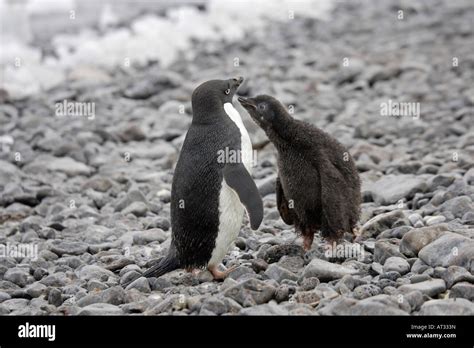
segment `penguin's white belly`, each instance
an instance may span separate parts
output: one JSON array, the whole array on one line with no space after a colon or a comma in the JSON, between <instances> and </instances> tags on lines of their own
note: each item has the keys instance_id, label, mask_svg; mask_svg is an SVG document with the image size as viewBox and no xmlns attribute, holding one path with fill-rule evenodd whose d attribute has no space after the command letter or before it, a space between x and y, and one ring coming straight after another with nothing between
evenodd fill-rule
<instances>
[{"instance_id":1,"label":"penguin's white belly","mask_svg":"<svg viewBox=\"0 0 474 348\"><path fill-rule=\"evenodd\" d=\"M215 246L209 263L210 266L217 266L223 259L237 237L241 227L244 211L244 207L241 203L239 198L236 192L226 184L225 180L223 180L219 200L219 222L218 235L215 242Z\"/></svg>"},{"instance_id":2,"label":"penguin's white belly","mask_svg":"<svg viewBox=\"0 0 474 348\"><path fill-rule=\"evenodd\" d=\"M223 259L237 237L240 230L245 209L240 200L237 193L225 183L223 179L219 199L219 225L218 234L209 264L211 266L217 266ZM224 109L227 114L239 129L241 136L241 158L246 169L251 173L252 161L252 145L247 131L238 112L231 103L225 103Z\"/></svg>"}]
</instances>

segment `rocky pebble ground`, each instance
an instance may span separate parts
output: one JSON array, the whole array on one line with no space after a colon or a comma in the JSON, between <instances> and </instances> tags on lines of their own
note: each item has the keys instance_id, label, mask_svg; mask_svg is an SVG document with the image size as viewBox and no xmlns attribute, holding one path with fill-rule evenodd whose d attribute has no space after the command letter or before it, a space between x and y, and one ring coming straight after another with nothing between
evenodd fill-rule
<instances>
[{"instance_id":1,"label":"rocky pebble ground","mask_svg":"<svg viewBox=\"0 0 474 348\"><path fill-rule=\"evenodd\" d=\"M19 254L0 257L0 315L474 315L474 236L473 27L474 7L470 1L428 2L337 2L329 21L296 17L286 22L270 22L262 31L230 45L221 42L195 43L195 60L178 59L166 70L153 63L144 68L88 69L54 89L19 101L7 101L0 106L1 129L15 140L0 156L0 251L20 245L33 246L37 251L37 257ZM166 253L170 239L170 193L173 168L191 118L190 95L199 82L212 78L225 78L238 75L248 78L241 90L242 95L273 94L294 110L294 117L307 120L329 132L347 146L355 160L363 182L363 199L359 236L346 238L334 247L316 237L312 249L305 253L293 227L283 224L275 205L276 150L241 108L241 113L259 154L253 174L263 198L265 210L264 221L258 231L251 231L245 222L234 247L224 260L225 267L238 266L224 282L214 282L208 270L195 274L179 270L157 278L140 278L124 289L121 284L136 277ZM55 116L55 103L66 100L95 103L95 118ZM382 117L380 104L388 101L421 103L419 117Z\"/></svg>"}]
</instances>

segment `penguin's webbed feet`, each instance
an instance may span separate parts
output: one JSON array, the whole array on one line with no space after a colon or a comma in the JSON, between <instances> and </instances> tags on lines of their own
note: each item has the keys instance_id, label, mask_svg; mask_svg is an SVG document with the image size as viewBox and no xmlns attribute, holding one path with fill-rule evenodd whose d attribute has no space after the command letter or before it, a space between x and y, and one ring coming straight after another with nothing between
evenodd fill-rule
<instances>
[{"instance_id":1,"label":"penguin's webbed feet","mask_svg":"<svg viewBox=\"0 0 474 348\"><path fill-rule=\"evenodd\" d=\"M194 276L198 276L198 274L202 271L198 268L189 267L185 269L186 271L186 272L190 273Z\"/></svg>"},{"instance_id":2,"label":"penguin's webbed feet","mask_svg":"<svg viewBox=\"0 0 474 348\"><path fill-rule=\"evenodd\" d=\"M224 280L231 272L237 268L237 266L233 266L224 271L220 271L218 266L209 266L208 269L210 271L214 278L214 280Z\"/></svg>"}]
</instances>

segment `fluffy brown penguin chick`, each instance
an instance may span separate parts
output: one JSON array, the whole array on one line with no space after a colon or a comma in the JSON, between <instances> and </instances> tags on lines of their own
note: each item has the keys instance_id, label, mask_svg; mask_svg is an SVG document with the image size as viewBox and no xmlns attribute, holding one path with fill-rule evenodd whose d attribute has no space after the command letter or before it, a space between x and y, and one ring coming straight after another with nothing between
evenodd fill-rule
<instances>
[{"instance_id":1,"label":"fluffy brown penguin chick","mask_svg":"<svg viewBox=\"0 0 474 348\"><path fill-rule=\"evenodd\" d=\"M346 148L334 138L320 129L306 122L293 119L280 102L271 96L262 95L252 98L238 98L239 102L248 112L253 119L265 132L278 151L278 176L276 182L276 190L277 206L284 223L296 226L296 231L302 234L304 241L304 250L310 250L313 241L314 233L319 230L324 238L331 242L339 240L345 232L352 233L359 219L361 199L360 186L360 179L353 160Z\"/></svg>"}]
</instances>

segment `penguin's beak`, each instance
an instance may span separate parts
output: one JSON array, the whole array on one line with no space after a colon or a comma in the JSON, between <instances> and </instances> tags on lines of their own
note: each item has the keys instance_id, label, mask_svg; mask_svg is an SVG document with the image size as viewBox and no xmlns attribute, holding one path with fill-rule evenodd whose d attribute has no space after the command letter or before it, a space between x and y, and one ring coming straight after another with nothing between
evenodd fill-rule
<instances>
[{"instance_id":1,"label":"penguin's beak","mask_svg":"<svg viewBox=\"0 0 474 348\"><path fill-rule=\"evenodd\" d=\"M242 83L244 80L244 78L240 76L238 77L233 78L233 82L237 88L238 87L242 84Z\"/></svg>"},{"instance_id":2,"label":"penguin's beak","mask_svg":"<svg viewBox=\"0 0 474 348\"><path fill-rule=\"evenodd\" d=\"M256 110L257 108L256 102L251 98L238 97L238 100L241 105L246 109L248 110L253 108L254 109Z\"/></svg>"}]
</instances>

